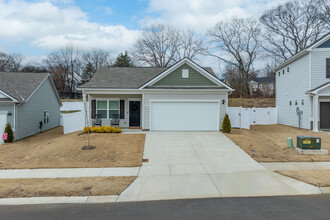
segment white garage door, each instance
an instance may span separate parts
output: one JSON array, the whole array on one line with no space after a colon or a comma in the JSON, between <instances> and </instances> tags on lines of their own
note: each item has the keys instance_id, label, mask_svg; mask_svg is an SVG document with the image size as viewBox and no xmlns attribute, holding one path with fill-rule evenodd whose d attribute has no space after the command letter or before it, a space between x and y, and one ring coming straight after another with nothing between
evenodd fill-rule
<instances>
[{"instance_id":1,"label":"white garage door","mask_svg":"<svg viewBox=\"0 0 330 220\"><path fill-rule=\"evenodd\" d=\"M2 135L4 131L7 121L7 113L1 113L0 111L0 143L3 143Z\"/></svg>"},{"instance_id":2,"label":"white garage door","mask_svg":"<svg viewBox=\"0 0 330 220\"><path fill-rule=\"evenodd\" d=\"M159 102L161 101L151 101L151 130L158 131L165 130L180 131L178 130L189 131L206 131L219 130L219 116L220 112L219 107L219 102L213 101L206 102L204 101L185 102L173 101Z\"/></svg>"}]
</instances>

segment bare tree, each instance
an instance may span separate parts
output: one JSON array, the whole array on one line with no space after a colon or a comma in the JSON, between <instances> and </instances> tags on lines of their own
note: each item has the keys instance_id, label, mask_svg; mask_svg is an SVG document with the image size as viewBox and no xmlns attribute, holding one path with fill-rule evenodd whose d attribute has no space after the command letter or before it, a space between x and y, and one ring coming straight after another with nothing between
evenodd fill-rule
<instances>
[{"instance_id":1,"label":"bare tree","mask_svg":"<svg viewBox=\"0 0 330 220\"><path fill-rule=\"evenodd\" d=\"M159 25L150 27L142 32L140 38L134 43L132 53L136 60L140 62L145 65L160 67L165 67L169 66L173 64L179 60L185 57L192 59L197 59L197 56L203 54L203 48L202 50L203 43L202 39L199 39L197 35L190 31L186 31L177 29L170 26L166 26L161 24Z\"/></svg>"},{"instance_id":2,"label":"bare tree","mask_svg":"<svg viewBox=\"0 0 330 220\"><path fill-rule=\"evenodd\" d=\"M208 50L208 54L212 56L217 58L220 62L224 62L228 65L235 67L238 71L239 77L238 79L242 81L243 86L242 91L242 95L249 95L248 81L254 73L253 64L257 57L260 48L259 43L260 29L257 22L253 19L249 18L232 18L232 19L220 22L215 25L212 29L208 30L209 46Z\"/></svg>"},{"instance_id":3,"label":"bare tree","mask_svg":"<svg viewBox=\"0 0 330 220\"><path fill-rule=\"evenodd\" d=\"M21 67L22 67L21 63L23 58L22 55L15 53L10 54L2 52L0 52L0 71L5 71L16 72L20 71Z\"/></svg>"},{"instance_id":4,"label":"bare tree","mask_svg":"<svg viewBox=\"0 0 330 220\"><path fill-rule=\"evenodd\" d=\"M82 64L81 60L83 53L79 48L72 45L73 44L69 44L63 48L56 52L51 53L47 58L45 62L49 70L54 78L55 84L60 78L61 85L57 85L57 88L61 88L61 92L68 92L73 93L80 80L81 75L82 71ZM66 83L63 86L63 80Z\"/></svg>"},{"instance_id":5,"label":"bare tree","mask_svg":"<svg viewBox=\"0 0 330 220\"><path fill-rule=\"evenodd\" d=\"M196 61L199 55L204 55L205 50L204 49L204 43L202 39L198 37L195 33L189 30L183 31L185 30L181 30L180 35L180 43L175 58L174 56L175 62L176 62L180 60L185 57Z\"/></svg>"},{"instance_id":6,"label":"bare tree","mask_svg":"<svg viewBox=\"0 0 330 220\"><path fill-rule=\"evenodd\" d=\"M82 58L84 65L85 66L90 63L93 67L96 71L97 70L101 67L106 66L110 66L112 63L112 61L110 57L110 53L107 51L106 51L99 49L93 49L95 50L85 52L83 53Z\"/></svg>"},{"instance_id":7,"label":"bare tree","mask_svg":"<svg viewBox=\"0 0 330 220\"><path fill-rule=\"evenodd\" d=\"M272 9L265 11L263 15L261 16L260 21L263 25L265 30L263 36L265 40L265 44L263 44L263 48L272 55L281 61L285 60L301 51L320 38L321 36L329 31L330 26L329 17L330 19L329 8L330 0L296 0L287 2Z\"/></svg>"}]
</instances>

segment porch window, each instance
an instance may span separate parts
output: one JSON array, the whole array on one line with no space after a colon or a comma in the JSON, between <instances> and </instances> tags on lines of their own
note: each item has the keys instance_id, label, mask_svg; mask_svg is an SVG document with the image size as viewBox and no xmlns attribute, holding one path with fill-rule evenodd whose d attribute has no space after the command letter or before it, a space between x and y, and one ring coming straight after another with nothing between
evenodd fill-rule
<instances>
[{"instance_id":1,"label":"porch window","mask_svg":"<svg viewBox=\"0 0 330 220\"><path fill-rule=\"evenodd\" d=\"M119 100L110 100L109 103L109 118L113 118L114 113L115 114L118 114L119 116Z\"/></svg>"},{"instance_id":2,"label":"porch window","mask_svg":"<svg viewBox=\"0 0 330 220\"><path fill-rule=\"evenodd\" d=\"M97 113L96 113L98 117L96 118L107 118L107 101L97 101Z\"/></svg>"}]
</instances>

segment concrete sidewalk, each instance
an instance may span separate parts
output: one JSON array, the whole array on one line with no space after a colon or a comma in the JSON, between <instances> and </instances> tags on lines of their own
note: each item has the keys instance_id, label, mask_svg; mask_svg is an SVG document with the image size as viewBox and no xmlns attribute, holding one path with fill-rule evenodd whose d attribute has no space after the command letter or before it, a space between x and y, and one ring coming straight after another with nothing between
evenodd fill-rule
<instances>
[{"instance_id":1,"label":"concrete sidewalk","mask_svg":"<svg viewBox=\"0 0 330 220\"><path fill-rule=\"evenodd\" d=\"M111 167L109 168L76 168L54 169L16 169L0 170L0 179L8 179L8 178L12 179L23 178L65 178L88 177L99 177L122 176L137 176L140 169L140 167Z\"/></svg>"},{"instance_id":2,"label":"concrete sidewalk","mask_svg":"<svg viewBox=\"0 0 330 220\"><path fill-rule=\"evenodd\" d=\"M266 162L262 163L259 163L270 170L274 171L279 170L317 170L330 169L330 162Z\"/></svg>"}]
</instances>

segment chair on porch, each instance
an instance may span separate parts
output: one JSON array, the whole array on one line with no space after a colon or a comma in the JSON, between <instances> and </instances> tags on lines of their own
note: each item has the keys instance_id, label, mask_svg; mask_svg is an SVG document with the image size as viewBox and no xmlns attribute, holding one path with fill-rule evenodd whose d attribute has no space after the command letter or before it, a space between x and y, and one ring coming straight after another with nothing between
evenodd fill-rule
<instances>
[{"instance_id":1,"label":"chair on porch","mask_svg":"<svg viewBox=\"0 0 330 220\"><path fill-rule=\"evenodd\" d=\"M102 119L100 118L101 116L101 114L96 114L96 117L93 121L93 127L98 126L102 126Z\"/></svg>"},{"instance_id":2,"label":"chair on porch","mask_svg":"<svg viewBox=\"0 0 330 220\"><path fill-rule=\"evenodd\" d=\"M120 121L120 115L118 114L113 114L112 118L110 124L111 122L111 126L115 126L119 127Z\"/></svg>"}]
</instances>

